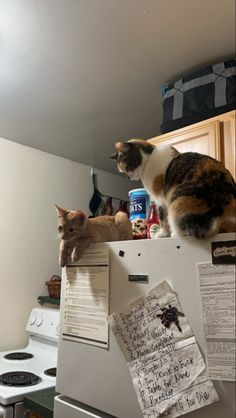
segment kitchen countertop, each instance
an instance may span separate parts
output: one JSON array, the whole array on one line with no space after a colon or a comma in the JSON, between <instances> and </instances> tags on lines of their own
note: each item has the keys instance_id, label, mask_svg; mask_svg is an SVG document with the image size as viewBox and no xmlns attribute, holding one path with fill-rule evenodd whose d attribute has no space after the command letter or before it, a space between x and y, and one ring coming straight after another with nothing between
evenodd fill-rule
<instances>
[{"instance_id":1,"label":"kitchen countertop","mask_svg":"<svg viewBox=\"0 0 236 418\"><path fill-rule=\"evenodd\" d=\"M36 414L43 418L53 418L54 401L54 397L58 394L55 391L55 387L45 389L34 392L25 396L23 400L24 406L28 408L34 412Z\"/></svg>"}]
</instances>

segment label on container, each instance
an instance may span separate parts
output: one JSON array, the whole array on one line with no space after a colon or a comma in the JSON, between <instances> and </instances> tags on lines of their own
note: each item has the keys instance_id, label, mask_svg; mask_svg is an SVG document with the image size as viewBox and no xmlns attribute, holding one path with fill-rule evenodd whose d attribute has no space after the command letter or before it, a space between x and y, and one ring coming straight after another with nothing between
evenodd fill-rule
<instances>
[{"instance_id":1,"label":"label on container","mask_svg":"<svg viewBox=\"0 0 236 418\"><path fill-rule=\"evenodd\" d=\"M130 220L132 224L133 234L133 238L136 239L143 239L147 238L147 213L149 202L149 198L148 194L144 191L144 192L138 193L134 191L130 193Z\"/></svg>"},{"instance_id":2,"label":"label on container","mask_svg":"<svg viewBox=\"0 0 236 418\"><path fill-rule=\"evenodd\" d=\"M130 203L130 219L131 221L134 219L138 217L139 218L146 219L146 196L143 196L139 195L132 199L132 200Z\"/></svg>"},{"instance_id":3,"label":"label on container","mask_svg":"<svg viewBox=\"0 0 236 418\"><path fill-rule=\"evenodd\" d=\"M157 237L155 236L158 231L159 231L160 225L158 224L151 224L149 227L148 234L150 239L154 239Z\"/></svg>"}]
</instances>

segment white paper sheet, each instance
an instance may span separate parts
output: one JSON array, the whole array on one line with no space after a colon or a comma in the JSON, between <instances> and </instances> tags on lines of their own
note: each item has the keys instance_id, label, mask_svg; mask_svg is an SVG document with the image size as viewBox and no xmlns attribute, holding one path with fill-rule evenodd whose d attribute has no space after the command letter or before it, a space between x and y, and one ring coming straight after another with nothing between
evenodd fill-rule
<instances>
[{"instance_id":1,"label":"white paper sheet","mask_svg":"<svg viewBox=\"0 0 236 418\"><path fill-rule=\"evenodd\" d=\"M234 381L236 368L235 359L235 290L236 270L234 265L213 265L210 263L197 263L200 282L200 287L203 315L204 331L205 335L206 349L207 356L206 360L209 378L219 380Z\"/></svg>"},{"instance_id":2,"label":"white paper sheet","mask_svg":"<svg viewBox=\"0 0 236 418\"><path fill-rule=\"evenodd\" d=\"M108 327L109 293L109 255L108 248L101 244L97 250L94 245L90 245L78 263L66 267L66 273L67 279L65 285L65 296L62 331L64 339L90 344L106 348L108 348Z\"/></svg>"},{"instance_id":3,"label":"white paper sheet","mask_svg":"<svg viewBox=\"0 0 236 418\"><path fill-rule=\"evenodd\" d=\"M137 300L121 312L112 314L109 319L113 331L126 359L140 406L144 417L149 418L166 417L173 418L210 404L218 400L218 396L211 382L207 378L205 365L198 346L185 316L172 288L165 281L150 291L148 295Z\"/></svg>"}]
</instances>

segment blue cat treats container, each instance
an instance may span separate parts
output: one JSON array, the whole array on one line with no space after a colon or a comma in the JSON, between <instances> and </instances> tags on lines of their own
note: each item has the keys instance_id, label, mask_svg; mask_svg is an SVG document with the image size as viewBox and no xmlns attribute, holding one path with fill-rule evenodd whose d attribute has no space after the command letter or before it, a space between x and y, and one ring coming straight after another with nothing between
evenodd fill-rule
<instances>
[{"instance_id":1,"label":"blue cat treats container","mask_svg":"<svg viewBox=\"0 0 236 418\"><path fill-rule=\"evenodd\" d=\"M150 205L150 198L145 188L140 188L138 189L134 189L129 192L130 210L130 220L132 224L133 235L133 239L147 239L147 219L149 211Z\"/></svg>"}]
</instances>

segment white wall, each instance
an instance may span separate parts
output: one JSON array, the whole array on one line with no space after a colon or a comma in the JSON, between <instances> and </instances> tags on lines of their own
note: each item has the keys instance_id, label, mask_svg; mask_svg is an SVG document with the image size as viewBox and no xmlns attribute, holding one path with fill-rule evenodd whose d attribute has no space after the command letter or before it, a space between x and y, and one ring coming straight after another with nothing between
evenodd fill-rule
<instances>
[{"instance_id":1,"label":"white wall","mask_svg":"<svg viewBox=\"0 0 236 418\"><path fill-rule=\"evenodd\" d=\"M26 342L26 336L24 332L25 324L32 307L37 306L37 295L47 295L45 283L53 274L60 274L60 269L58 265L58 253L57 222L54 204L71 209L79 208L90 214L88 205L93 190L90 172L90 167L24 146L4 139L0 139L0 351L22 347ZM127 199L128 190L132 188L130 182L124 178L101 170L94 170L97 174L98 187L103 193Z\"/></svg>"}]
</instances>

